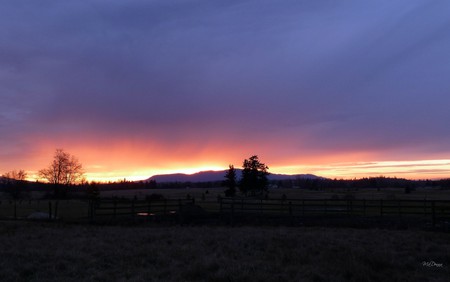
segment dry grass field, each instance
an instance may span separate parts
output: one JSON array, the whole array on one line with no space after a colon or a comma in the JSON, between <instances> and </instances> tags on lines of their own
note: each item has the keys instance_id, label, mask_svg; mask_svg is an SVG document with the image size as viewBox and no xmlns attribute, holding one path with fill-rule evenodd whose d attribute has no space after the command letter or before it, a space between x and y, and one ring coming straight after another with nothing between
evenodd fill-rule
<instances>
[{"instance_id":1,"label":"dry grass field","mask_svg":"<svg viewBox=\"0 0 450 282\"><path fill-rule=\"evenodd\" d=\"M444 233L402 230L312 228L258 227L155 226L112 226L70 225L59 223L0 221L0 281L285 281L447 281L450 276L450 235Z\"/></svg>"}]
</instances>

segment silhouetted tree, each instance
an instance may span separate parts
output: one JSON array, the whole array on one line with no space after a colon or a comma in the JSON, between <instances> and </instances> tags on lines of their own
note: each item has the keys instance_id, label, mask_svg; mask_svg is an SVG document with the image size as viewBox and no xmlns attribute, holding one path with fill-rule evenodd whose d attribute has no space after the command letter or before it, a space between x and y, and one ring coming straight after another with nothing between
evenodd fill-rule
<instances>
[{"instance_id":1,"label":"silhouetted tree","mask_svg":"<svg viewBox=\"0 0 450 282\"><path fill-rule=\"evenodd\" d=\"M21 197L26 186L26 182L25 180L27 176L27 173L23 170L12 170L2 175L2 183L5 188L5 192L6 192L11 195L12 199L18 199Z\"/></svg>"},{"instance_id":2,"label":"silhouetted tree","mask_svg":"<svg viewBox=\"0 0 450 282\"><path fill-rule=\"evenodd\" d=\"M53 160L48 167L39 171L39 177L46 180L50 183L54 185L55 196L64 196L65 192L64 187L75 184L83 180L84 173L83 170L82 165L75 156L71 155L63 150L61 149L57 149L54 156Z\"/></svg>"},{"instance_id":3,"label":"silhouetted tree","mask_svg":"<svg viewBox=\"0 0 450 282\"><path fill-rule=\"evenodd\" d=\"M226 180L225 181L225 186L229 188L226 190L225 191L225 196L229 197L233 197L235 195L236 191L237 182L236 175L236 171L233 165L229 165L229 168L225 175Z\"/></svg>"},{"instance_id":4,"label":"silhouetted tree","mask_svg":"<svg viewBox=\"0 0 450 282\"><path fill-rule=\"evenodd\" d=\"M269 173L267 171L269 168L265 164L260 162L258 156L254 155L249 158L250 159L245 159L243 165L242 178L240 181L239 185L241 192L247 195L249 191L253 195L258 194L263 194L263 192L267 190L268 181L267 177Z\"/></svg>"}]
</instances>

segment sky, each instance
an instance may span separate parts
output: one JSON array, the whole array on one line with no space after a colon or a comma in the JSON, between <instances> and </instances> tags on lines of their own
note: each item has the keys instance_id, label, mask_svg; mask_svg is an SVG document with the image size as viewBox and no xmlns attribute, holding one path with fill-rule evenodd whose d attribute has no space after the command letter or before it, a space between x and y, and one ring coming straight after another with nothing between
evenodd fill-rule
<instances>
[{"instance_id":1,"label":"sky","mask_svg":"<svg viewBox=\"0 0 450 282\"><path fill-rule=\"evenodd\" d=\"M55 150L61 148L79 158L89 180L145 179L155 174L226 169L230 163L239 168L245 158L256 155L275 173L310 173L333 178L357 178L382 175L419 179L450 178L450 78L450 1L444 0L316 0L242 0L238 1L180 0L153 0L25 1L6 0L0 3L0 174L15 169L25 169L31 179L51 162Z\"/></svg>"}]
</instances>

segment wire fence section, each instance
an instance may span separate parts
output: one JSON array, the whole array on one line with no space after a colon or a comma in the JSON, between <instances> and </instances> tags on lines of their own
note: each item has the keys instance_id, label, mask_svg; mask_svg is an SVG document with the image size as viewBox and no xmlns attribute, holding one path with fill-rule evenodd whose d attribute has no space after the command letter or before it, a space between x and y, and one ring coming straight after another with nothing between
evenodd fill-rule
<instances>
[{"instance_id":1,"label":"wire fence section","mask_svg":"<svg viewBox=\"0 0 450 282\"><path fill-rule=\"evenodd\" d=\"M90 202L87 200L12 200L4 200L0 200L0 219L7 219L22 220L26 219L35 220L47 220L63 219L67 221L75 220L76 221L89 219Z\"/></svg>"},{"instance_id":2,"label":"wire fence section","mask_svg":"<svg viewBox=\"0 0 450 282\"><path fill-rule=\"evenodd\" d=\"M266 216L285 216L294 217L317 216L345 215L350 216L417 216L428 217L431 221L434 226L437 220L445 220L450 221L450 201L446 200L375 200L355 199L351 200L335 199L291 199L287 200L259 199L252 199L220 198L219 201L221 214L227 214L231 216L253 215Z\"/></svg>"},{"instance_id":3,"label":"wire fence section","mask_svg":"<svg viewBox=\"0 0 450 282\"><path fill-rule=\"evenodd\" d=\"M354 199L347 200L341 199L277 199L235 198L218 197L218 200L211 201L188 199L153 199L149 200L125 199L103 199L89 200L85 199L57 200L0 200L0 219L38 219L97 222L142 219L146 221L171 221L182 222L201 218L205 222L220 222L224 220L228 222L241 217L279 220L280 223L299 218L314 217L331 218L335 216L359 217L373 217L382 218L392 216L410 218L419 217L431 222L434 227L437 222L450 222L450 200L376 200Z\"/></svg>"},{"instance_id":4,"label":"wire fence section","mask_svg":"<svg viewBox=\"0 0 450 282\"><path fill-rule=\"evenodd\" d=\"M172 199L150 200L108 199L104 199L91 202L90 206L89 217L90 221L95 221L107 219L113 220L142 217L141 218L151 219L167 217L175 217L185 205L195 205L195 198L191 199Z\"/></svg>"}]
</instances>

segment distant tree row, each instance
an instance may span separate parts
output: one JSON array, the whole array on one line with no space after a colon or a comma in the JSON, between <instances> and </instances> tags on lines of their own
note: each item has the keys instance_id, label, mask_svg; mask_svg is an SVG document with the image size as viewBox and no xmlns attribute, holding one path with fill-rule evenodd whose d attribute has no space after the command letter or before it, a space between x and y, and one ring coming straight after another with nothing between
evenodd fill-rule
<instances>
[{"instance_id":1,"label":"distant tree row","mask_svg":"<svg viewBox=\"0 0 450 282\"><path fill-rule=\"evenodd\" d=\"M301 178L275 181L271 181L270 184L276 187L283 188L295 188L313 190L346 189L353 190L369 188L383 189L384 188L401 188L405 189L405 192L411 192L413 189L421 187L438 187L444 189L450 189L450 179L434 180L411 180L400 178L394 178L379 176L381 177L372 177L366 178L345 180L343 179L336 179L318 178L314 179L306 178L307 179Z\"/></svg>"},{"instance_id":2,"label":"distant tree row","mask_svg":"<svg viewBox=\"0 0 450 282\"><path fill-rule=\"evenodd\" d=\"M0 184L4 187L4 191L8 194L14 199L17 199L21 197L24 191L27 184L27 182L25 181L27 177L27 173L23 170L12 170L2 175L1 179L0 180Z\"/></svg>"}]
</instances>

